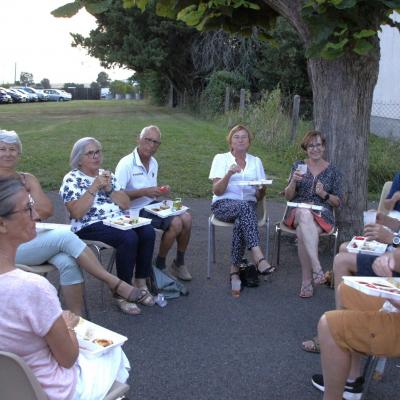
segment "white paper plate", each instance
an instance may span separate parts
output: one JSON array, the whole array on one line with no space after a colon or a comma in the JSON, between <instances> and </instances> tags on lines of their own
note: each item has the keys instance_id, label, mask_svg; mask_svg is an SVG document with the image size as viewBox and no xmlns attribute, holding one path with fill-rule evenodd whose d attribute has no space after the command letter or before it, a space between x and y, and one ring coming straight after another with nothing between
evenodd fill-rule
<instances>
[{"instance_id":1,"label":"white paper plate","mask_svg":"<svg viewBox=\"0 0 400 400\"><path fill-rule=\"evenodd\" d=\"M375 241L367 241L365 237L361 236L354 236L347 246L347 251L351 253L359 253L378 256L385 253L388 245L386 244Z\"/></svg>"},{"instance_id":2,"label":"white paper plate","mask_svg":"<svg viewBox=\"0 0 400 400\"><path fill-rule=\"evenodd\" d=\"M160 206L164 205L164 202L155 203L144 207L145 210L149 212L162 218L165 218L171 216L175 216L180 215L186 212L189 208L185 206L184 206L179 210L177 210L173 211L172 206L173 202L169 200L168 199L167 204L170 208L163 210L159 210Z\"/></svg>"},{"instance_id":3,"label":"white paper plate","mask_svg":"<svg viewBox=\"0 0 400 400\"><path fill-rule=\"evenodd\" d=\"M400 301L400 278L367 277L345 276L343 278L345 284L368 295L390 299Z\"/></svg>"},{"instance_id":4,"label":"white paper plate","mask_svg":"<svg viewBox=\"0 0 400 400\"><path fill-rule=\"evenodd\" d=\"M231 183L232 185L243 186L254 186L267 185L271 185L273 181L271 180L244 180L240 181L234 181Z\"/></svg>"},{"instance_id":5,"label":"white paper plate","mask_svg":"<svg viewBox=\"0 0 400 400\"><path fill-rule=\"evenodd\" d=\"M80 350L82 352L89 358L95 358L107 352L111 349L123 345L124 342L128 340L127 337L93 323L82 318L81 317L79 322L75 329ZM96 339L104 339L111 340L113 343L105 347L93 342Z\"/></svg>"},{"instance_id":6,"label":"white paper plate","mask_svg":"<svg viewBox=\"0 0 400 400\"><path fill-rule=\"evenodd\" d=\"M318 211L322 211L323 210L323 206L314 205L306 203L287 202L287 206L289 207L300 208L310 209Z\"/></svg>"},{"instance_id":7,"label":"white paper plate","mask_svg":"<svg viewBox=\"0 0 400 400\"><path fill-rule=\"evenodd\" d=\"M137 228L146 225L151 224L151 219L139 217L119 217L121 218L113 219L109 219L103 220L103 224L109 226L114 227L121 230L127 230ZM136 223L131 223L132 220L138 220L138 222ZM121 220L122 224L120 222Z\"/></svg>"}]
</instances>

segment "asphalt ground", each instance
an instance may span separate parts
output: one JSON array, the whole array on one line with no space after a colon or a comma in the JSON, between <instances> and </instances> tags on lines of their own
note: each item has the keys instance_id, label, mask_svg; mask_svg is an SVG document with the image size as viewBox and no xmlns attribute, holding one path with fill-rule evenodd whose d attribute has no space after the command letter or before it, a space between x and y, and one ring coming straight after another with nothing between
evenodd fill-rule
<instances>
[{"instance_id":1,"label":"asphalt ground","mask_svg":"<svg viewBox=\"0 0 400 400\"><path fill-rule=\"evenodd\" d=\"M139 316L128 316L118 310L110 295L99 281L87 275L87 295L92 321L127 336L128 340L123 347L133 367L129 380L130 391L128 396L130 400L215 400L270 400L281 399L304 400L322 399L322 394L312 386L310 380L312 375L321 372L319 355L305 352L301 349L301 342L315 335L318 321L323 312L334 308L334 291L324 285L316 288L313 299L301 299L298 295L301 282L300 267L295 244L292 238L284 237L282 241L280 266L274 274L256 288L244 288L239 299L231 297L228 274L231 233L231 228L216 228L217 263L213 266L211 279L206 279L207 257L207 221L210 214L210 201L205 199L184 199L184 204L190 207L193 218L192 238L186 256L186 263L193 276L193 280L185 285L190 292L188 296L169 301L166 308L141 306L143 313ZM399 399L400 358L387 361L383 381L372 381L367 399ZM331 269L332 255L328 241L320 245L320 256L324 270ZM270 221L275 222L282 218L284 203L268 202ZM64 211L56 193L48 193L55 205L55 215L50 221L64 223ZM172 261L175 251L175 247L170 251L168 262ZM272 248L274 228L272 223L270 242ZM54 275L49 278L56 283L58 277ZM103 288L104 302L101 295ZM158 238L155 253L158 248Z\"/></svg>"}]
</instances>

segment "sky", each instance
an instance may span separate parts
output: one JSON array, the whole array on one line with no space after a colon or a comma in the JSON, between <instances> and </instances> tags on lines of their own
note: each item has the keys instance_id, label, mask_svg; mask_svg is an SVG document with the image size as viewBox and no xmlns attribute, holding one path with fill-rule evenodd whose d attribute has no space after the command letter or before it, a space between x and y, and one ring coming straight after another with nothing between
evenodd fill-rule
<instances>
[{"instance_id":1,"label":"sky","mask_svg":"<svg viewBox=\"0 0 400 400\"><path fill-rule=\"evenodd\" d=\"M71 47L72 38L69 33L78 33L87 36L91 30L96 28L95 18L83 10L71 18L55 18L49 12L73 0L0 0L1 31L0 40L0 83L14 83L15 66L16 64L16 76L19 81L20 72L29 72L33 74L35 84L45 78L49 79L51 84L70 82L79 83L90 83L96 80L99 72L103 71L107 72L111 79L128 79L134 71L119 68L110 70L101 67L98 60L87 55L86 50Z\"/></svg>"}]
</instances>

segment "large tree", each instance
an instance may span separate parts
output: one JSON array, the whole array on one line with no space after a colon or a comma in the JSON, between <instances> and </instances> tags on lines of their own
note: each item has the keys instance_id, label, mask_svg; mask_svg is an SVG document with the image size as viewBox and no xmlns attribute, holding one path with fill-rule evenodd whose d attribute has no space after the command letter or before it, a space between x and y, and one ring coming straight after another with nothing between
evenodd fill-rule
<instances>
[{"instance_id":1,"label":"large tree","mask_svg":"<svg viewBox=\"0 0 400 400\"><path fill-rule=\"evenodd\" d=\"M383 23L398 27L390 18L390 14L400 6L400 0L215 0L211 1L193 0L153 0L151 4L156 3L156 10L159 15L182 19L188 24L203 30L222 28L229 31L249 35L255 28L260 29L270 29L278 15L285 17L295 29L307 49L308 59L308 70L313 92L313 114L315 128L327 134L328 159L342 170L347 180L347 196L346 203L339 215L340 230L348 236L361 229L361 211L365 209L367 200L368 140L373 91L377 79L380 53L377 33ZM55 13L71 15L84 5L89 12L105 12L113 0L77 0L59 9ZM126 7L138 6L145 9L150 0L123 0Z\"/></svg>"}]
</instances>

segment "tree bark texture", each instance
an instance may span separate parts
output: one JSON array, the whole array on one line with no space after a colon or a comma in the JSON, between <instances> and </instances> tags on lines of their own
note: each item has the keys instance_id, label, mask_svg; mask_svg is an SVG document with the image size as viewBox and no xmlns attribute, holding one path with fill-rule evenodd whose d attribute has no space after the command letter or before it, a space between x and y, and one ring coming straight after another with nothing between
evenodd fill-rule
<instances>
[{"instance_id":1,"label":"tree bark texture","mask_svg":"<svg viewBox=\"0 0 400 400\"><path fill-rule=\"evenodd\" d=\"M326 158L339 168L345 177L345 202L337 214L337 219L340 235L340 240L348 240L353 235L362 233L362 211L366 209L367 204L368 162L368 138L373 95L373 91L376 83L379 69L379 44L376 39L374 50L366 56L359 56L353 52L335 60L309 59L308 64L309 75L313 92L313 100L314 122L315 129L322 131L327 138ZM301 15L302 0L263 0L267 4L276 10L279 14L288 19L303 41L306 47L310 44L310 33L306 24Z\"/></svg>"}]
</instances>

